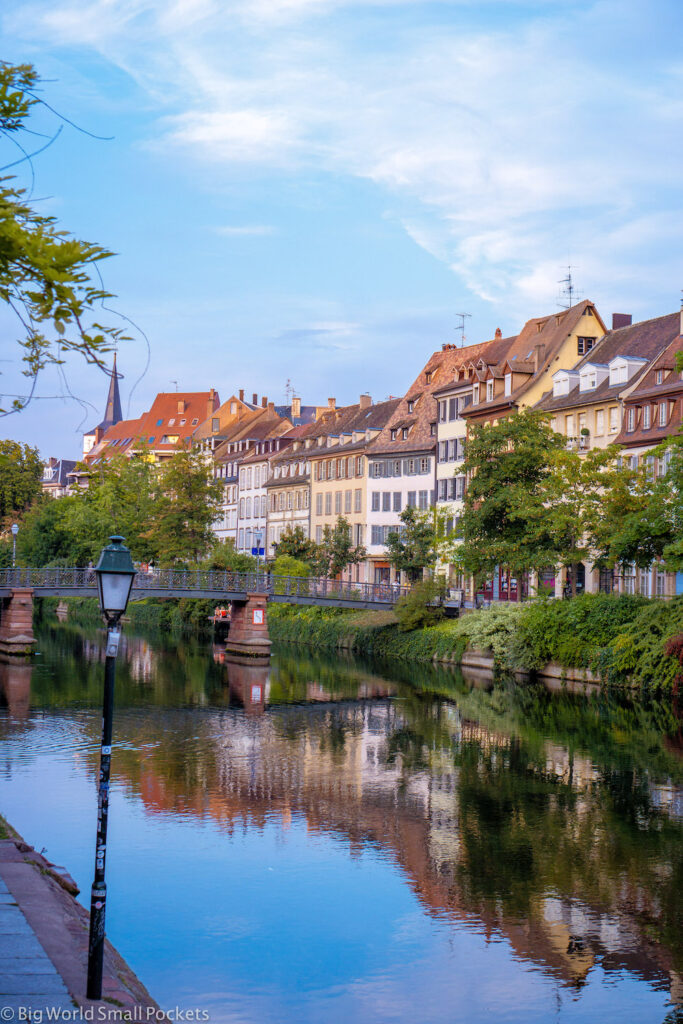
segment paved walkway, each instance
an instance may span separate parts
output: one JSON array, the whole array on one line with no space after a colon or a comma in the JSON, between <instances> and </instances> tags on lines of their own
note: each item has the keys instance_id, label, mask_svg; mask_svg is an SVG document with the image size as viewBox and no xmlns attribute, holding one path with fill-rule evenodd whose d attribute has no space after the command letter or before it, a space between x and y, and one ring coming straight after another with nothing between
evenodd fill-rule
<instances>
[{"instance_id":1,"label":"paved walkway","mask_svg":"<svg viewBox=\"0 0 683 1024\"><path fill-rule=\"evenodd\" d=\"M77 1008L86 1009L96 1009L107 1007L107 1020L113 1022L127 1011L144 1007L137 1020L151 1020L145 1011L158 1008L142 984L109 942L105 942L102 1003L85 999L88 940L88 913L65 887L62 872L21 840L0 840L0 1024L30 1020L29 1011L55 1011L54 1020L59 1020L58 1011L67 1011L65 1019L72 1020Z\"/></svg>"},{"instance_id":2,"label":"paved walkway","mask_svg":"<svg viewBox=\"0 0 683 1024\"><path fill-rule=\"evenodd\" d=\"M75 1005L61 977L38 940L4 881L0 878L0 1019L8 1020L10 1009L14 1014L17 1021L21 1011L73 1010Z\"/></svg>"}]
</instances>

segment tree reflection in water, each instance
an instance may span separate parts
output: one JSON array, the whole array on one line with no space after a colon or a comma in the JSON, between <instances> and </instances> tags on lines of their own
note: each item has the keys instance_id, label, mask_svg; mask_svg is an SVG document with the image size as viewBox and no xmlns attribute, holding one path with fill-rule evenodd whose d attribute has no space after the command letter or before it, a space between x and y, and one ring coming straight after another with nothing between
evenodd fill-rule
<instances>
[{"instance_id":1,"label":"tree reflection in water","mask_svg":"<svg viewBox=\"0 0 683 1024\"><path fill-rule=\"evenodd\" d=\"M519 958L535 964L567 986L582 986L595 963L610 973L626 972L683 999L683 936L681 922L683 802L680 724L672 704L604 694L587 698L499 680L487 688L468 685L460 673L424 666L369 663L280 649L270 665L235 664L202 645L128 636L117 684L115 771L150 814L179 815L218 822L230 835L237 825L262 828L269 819L302 819L309 830L344 836L352 849L369 845L380 848L399 865L428 914L504 937ZM64 625L44 632L40 649L49 673L37 666L31 685L32 708L62 714L75 707L96 707L99 700L103 636ZM26 675L14 666L0 666L0 683L10 714L0 719L0 741L19 727L30 729ZM95 774L96 758L93 745L88 770ZM95 737L97 718L87 722Z\"/></svg>"}]
</instances>

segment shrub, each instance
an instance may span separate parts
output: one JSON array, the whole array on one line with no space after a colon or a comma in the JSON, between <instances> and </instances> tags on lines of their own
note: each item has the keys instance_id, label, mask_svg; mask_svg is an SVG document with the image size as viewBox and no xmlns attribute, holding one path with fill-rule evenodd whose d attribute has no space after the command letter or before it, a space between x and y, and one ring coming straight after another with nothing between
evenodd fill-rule
<instances>
[{"instance_id":1,"label":"shrub","mask_svg":"<svg viewBox=\"0 0 683 1024\"><path fill-rule=\"evenodd\" d=\"M445 587L441 581L435 579L427 578L412 586L408 593L400 598L396 604L394 610L399 623L399 629L404 633L415 629L433 626L443 618L445 613L442 602L445 595Z\"/></svg>"}]
</instances>

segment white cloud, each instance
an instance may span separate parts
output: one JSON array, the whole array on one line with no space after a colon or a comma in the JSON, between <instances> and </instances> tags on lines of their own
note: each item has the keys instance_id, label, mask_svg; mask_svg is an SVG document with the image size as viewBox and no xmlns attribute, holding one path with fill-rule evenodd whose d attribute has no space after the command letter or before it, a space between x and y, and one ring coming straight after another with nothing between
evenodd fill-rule
<instances>
[{"instance_id":1,"label":"white cloud","mask_svg":"<svg viewBox=\"0 0 683 1024\"><path fill-rule=\"evenodd\" d=\"M275 233L275 228L270 225L241 225L237 226L219 226L214 229L216 233L229 237L254 236L267 236Z\"/></svg>"},{"instance_id":2,"label":"white cloud","mask_svg":"<svg viewBox=\"0 0 683 1024\"><path fill-rule=\"evenodd\" d=\"M61 7L35 3L13 17L14 28L58 42L90 46L129 71L173 112L160 118L158 143L230 173L248 166L273 174L311 169L370 180L386 193L411 239L452 268L473 292L492 301L528 307L554 296L561 265L571 256L592 294L613 280L635 279L647 245L646 279L658 280L661 291L683 275L682 257L673 255L672 211L680 201L681 123L683 113L681 61L666 53L666 33L644 50L641 66L609 49L615 30L615 8L611 0L573 5L537 2L538 19L507 18L505 3L484 5L489 15L458 22L457 11L478 5L443 4L450 17L426 17L419 30L403 28L393 17L406 3L357 3L358 16L371 7L385 6L387 36L374 46L353 23L357 14L331 22L319 17L354 4L331 0L178 0L170 6L162 0L75 0ZM643 24L653 33L651 10L636 0L618 26L619 46L638 52ZM237 228L224 234L255 233Z\"/></svg>"}]
</instances>

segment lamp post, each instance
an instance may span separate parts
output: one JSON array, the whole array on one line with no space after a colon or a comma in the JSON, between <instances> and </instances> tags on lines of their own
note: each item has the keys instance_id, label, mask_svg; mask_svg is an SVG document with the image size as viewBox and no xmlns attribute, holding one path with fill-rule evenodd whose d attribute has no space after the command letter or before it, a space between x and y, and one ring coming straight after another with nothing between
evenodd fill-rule
<instances>
[{"instance_id":1,"label":"lamp post","mask_svg":"<svg viewBox=\"0 0 683 1024\"><path fill-rule=\"evenodd\" d=\"M97 1000L101 999L105 926L106 893L105 870L114 693L115 667L120 637L119 621L126 609L135 573L129 549L124 546L122 536L111 536L109 545L103 549L95 570L101 612L107 623L107 637L105 667L101 754L100 760L95 871L91 894L90 924L86 997Z\"/></svg>"},{"instance_id":2,"label":"lamp post","mask_svg":"<svg viewBox=\"0 0 683 1024\"><path fill-rule=\"evenodd\" d=\"M259 573L260 563L260 557L261 543L263 539L263 535L264 531L260 528L256 528L254 532L254 541L256 549L257 566L256 568L257 578Z\"/></svg>"},{"instance_id":3,"label":"lamp post","mask_svg":"<svg viewBox=\"0 0 683 1024\"><path fill-rule=\"evenodd\" d=\"M13 540L12 567L15 568L16 564L16 541L17 535L19 531L19 527L17 523L13 523L11 527L11 531Z\"/></svg>"}]
</instances>

